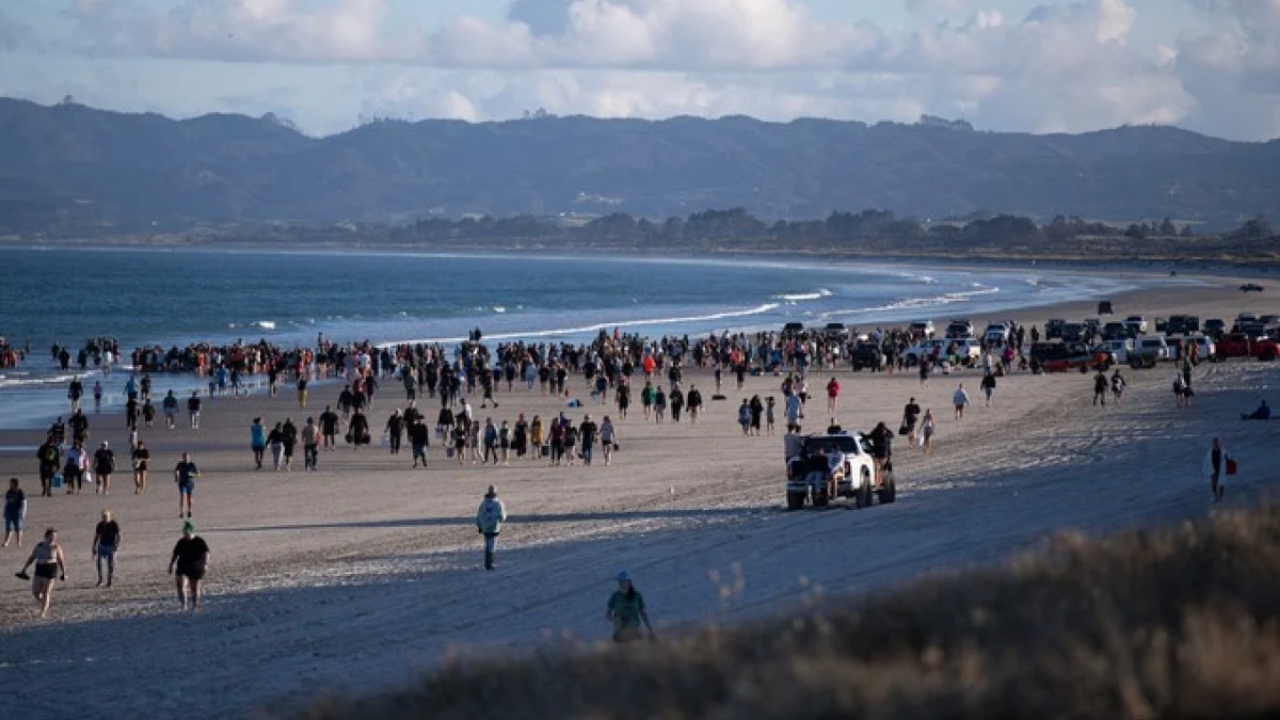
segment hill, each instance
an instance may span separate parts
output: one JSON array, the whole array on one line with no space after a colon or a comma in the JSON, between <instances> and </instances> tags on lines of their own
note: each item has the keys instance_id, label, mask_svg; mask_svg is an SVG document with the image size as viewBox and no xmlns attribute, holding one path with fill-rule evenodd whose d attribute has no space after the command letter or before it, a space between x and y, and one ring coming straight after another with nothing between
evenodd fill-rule
<instances>
[{"instance_id":1,"label":"hill","mask_svg":"<svg viewBox=\"0 0 1280 720\"><path fill-rule=\"evenodd\" d=\"M1203 524L1160 531L1136 531L1102 542L1061 535L1045 554L1025 556L1002 569L924 582L899 593L868 602L828 601L823 609L734 629L709 629L688 638L624 649L593 648L504 661L458 662L400 693L320 703L294 717L314 720L540 717L609 720L724 718L743 720L827 718L1272 718L1280 711L1280 635L1276 623L1280 590L1280 510L1272 509L1221 515Z\"/></svg>"},{"instance_id":2,"label":"hill","mask_svg":"<svg viewBox=\"0 0 1280 720\"><path fill-rule=\"evenodd\" d=\"M1280 216L1280 141L1263 144L1229 142L1167 127L1130 127L1078 135L1038 135L977 132L962 123L876 124L803 119L779 125L736 116L713 120L683 117L660 121L544 117L493 123L379 121L330 137L312 138L275 119L215 114L181 121L152 114L120 114L68 103L46 108L26 101L0 99L0 231L28 232L91 227L189 226L196 223L252 220L396 222L440 214L451 217L614 213L660 218L718 207L739 207L764 218L819 218L837 210L873 207L916 218L962 217L984 209L1046 220L1058 215L1092 218L1171 218L1222 225L1260 214Z\"/></svg>"}]
</instances>

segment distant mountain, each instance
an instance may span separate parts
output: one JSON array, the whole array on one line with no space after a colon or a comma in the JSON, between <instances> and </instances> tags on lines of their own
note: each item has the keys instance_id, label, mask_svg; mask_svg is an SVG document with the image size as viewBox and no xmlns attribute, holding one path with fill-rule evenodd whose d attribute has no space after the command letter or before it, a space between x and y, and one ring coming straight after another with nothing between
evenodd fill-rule
<instances>
[{"instance_id":1,"label":"distant mountain","mask_svg":"<svg viewBox=\"0 0 1280 720\"><path fill-rule=\"evenodd\" d=\"M89 227L181 227L204 222L289 220L305 222L362 221L397 222L439 214L453 217L615 213L661 218L713 208L740 207L765 218L823 218L832 211L878 208L917 218L963 217L988 210L1047 220L1058 215L1111 220L1171 218L1225 225L1260 214L1280 218L1280 143L1234 143L1167 127L1132 127L1075 135L1038 135L976 132L965 123L926 118L914 126L803 119L780 125L737 116L714 120L683 117L662 121L543 117L495 123L379 121L328 138L308 138L275 118L216 114L178 122L155 114L120 114L69 104L48 107L0 98L0 231L23 232Z\"/></svg>"}]
</instances>

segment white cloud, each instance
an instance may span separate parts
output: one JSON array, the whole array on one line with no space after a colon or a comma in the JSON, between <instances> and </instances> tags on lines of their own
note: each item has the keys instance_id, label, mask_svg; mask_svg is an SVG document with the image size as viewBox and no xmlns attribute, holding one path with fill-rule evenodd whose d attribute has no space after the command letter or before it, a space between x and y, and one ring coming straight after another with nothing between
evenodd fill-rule
<instances>
[{"instance_id":1,"label":"white cloud","mask_svg":"<svg viewBox=\"0 0 1280 720\"><path fill-rule=\"evenodd\" d=\"M1204 24L1191 34L1134 40L1135 28L1160 28L1159 18L1141 16L1127 0L1048 0L1021 18L995 10L996 0L902 0L914 21L905 29L886 29L867 22L823 22L812 15L803 0L512 0L504 20L459 16L435 28L418 28L396 12L395 0L182 0L174 10L156 15L124 0L73 0L84 32L98 32L98 45L135 54L322 67L360 67L371 80L341 106L355 112L406 117L504 118L542 106L553 112L621 116L718 115L740 113L778 120L803 115L870 120L913 120L920 112L963 117L990 129L1079 131L1127 123L1186 123L1203 130L1251 139L1280 135L1280 0L1181 0L1203 10ZM330 126L301 118L310 128Z\"/></svg>"},{"instance_id":2,"label":"white cloud","mask_svg":"<svg viewBox=\"0 0 1280 720\"><path fill-rule=\"evenodd\" d=\"M270 60L323 63L409 61L422 53L422 34L415 29L403 29L392 24L389 0L328 0L320 5L293 0L192 0L144 23L149 51L162 55L251 61Z\"/></svg>"},{"instance_id":3,"label":"white cloud","mask_svg":"<svg viewBox=\"0 0 1280 720\"><path fill-rule=\"evenodd\" d=\"M1203 32L1187 34L1178 39L1173 64L1182 83L1198 99L1198 111L1191 119L1197 126L1238 137L1269 138L1280 136L1280 0L1190 0L1216 21L1216 26Z\"/></svg>"}]
</instances>

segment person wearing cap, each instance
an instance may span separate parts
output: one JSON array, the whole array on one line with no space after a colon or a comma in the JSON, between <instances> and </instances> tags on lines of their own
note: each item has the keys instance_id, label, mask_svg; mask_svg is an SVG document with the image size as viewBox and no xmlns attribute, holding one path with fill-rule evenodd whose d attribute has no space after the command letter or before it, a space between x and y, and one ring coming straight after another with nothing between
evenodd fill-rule
<instances>
[{"instance_id":1,"label":"person wearing cap","mask_svg":"<svg viewBox=\"0 0 1280 720\"><path fill-rule=\"evenodd\" d=\"M103 441L94 456L94 471L98 480L95 492L104 495L109 494L109 485L111 476L115 469L115 463L114 452L110 449L108 441Z\"/></svg>"},{"instance_id":2,"label":"person wearing cap","mask_svg":"<svg viewBox=\"0 0 1280 720\"><path fill-rule=\"evenodd\" d=\"M190 607L192 611L198 610L201 594L200 585L207 569L210 550L206 542L195 534L195 525L190 519L183 523L182 536L175 545L168 568L168 574L175 574L175 586L183 612L188 609L188 598L190 595Z\"/></svg>"},{"instance_id":3,"label":"person wearing cap","mask_svg":"<svg viewBox=\"0 0 1280 720\"><path fill-rule=\"evenodd\" d=\"M642 624L651 640L655 637L645 606L643 596L636 590L628 573L624 570L617 574L618 589L612 593L607 604L606 619L614 624L613 640L620 643L630 642L639 639Z\"/></svg>"},{"instance_id":4,"label":"person wearing cap","mask_svg":"<svg viewBox=\"0 0 1280 720\"><path fill-rule=\"evenodd\" d=\"M486 493L479 507L476 520L478 532L484 536L484 566L486 570L493 570L496 540L507 517L504 505L497 497L497 491L495 485L489 485Z\"/></svg>"}]
</instances>

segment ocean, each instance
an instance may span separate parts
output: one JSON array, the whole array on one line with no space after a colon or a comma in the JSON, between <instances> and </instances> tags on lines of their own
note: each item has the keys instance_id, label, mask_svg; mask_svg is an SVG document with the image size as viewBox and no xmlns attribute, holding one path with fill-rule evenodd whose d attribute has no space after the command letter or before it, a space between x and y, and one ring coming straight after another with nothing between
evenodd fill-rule
<instances>
[{"instance_id":1,"label":"ocean","mask_svg":"<svg viewBox=\"0 0 1280 720\"><path fill-rule=\"evenodd\" d=\"M977 325L1007 309L1102 297L1167 280L1139 275L1103 274L1087 270L982 269L843 261L742 258L672 259L609 256L497 255L153 249L58 248L0 248L4 295L0 335L32 351L20 368L0 370L0 428L39 427L67 408L65 393L71 375L58 371L49 351L55 342L76 350L90 337L115 336L125 352L141 345L268 340L279 345L314 344L319 332L334 341L455 343L480 327L486 340L585 341L602 329L656 336L778 329L791 320L815 326L837 321L863 329L920 318L971 317ZM90 372L84 383L103 382L106 406L122 402L127 370L118 369L108 377ZM157 392L197 387L193 377L156 377Z\"/></svg>"}]
</instances>

